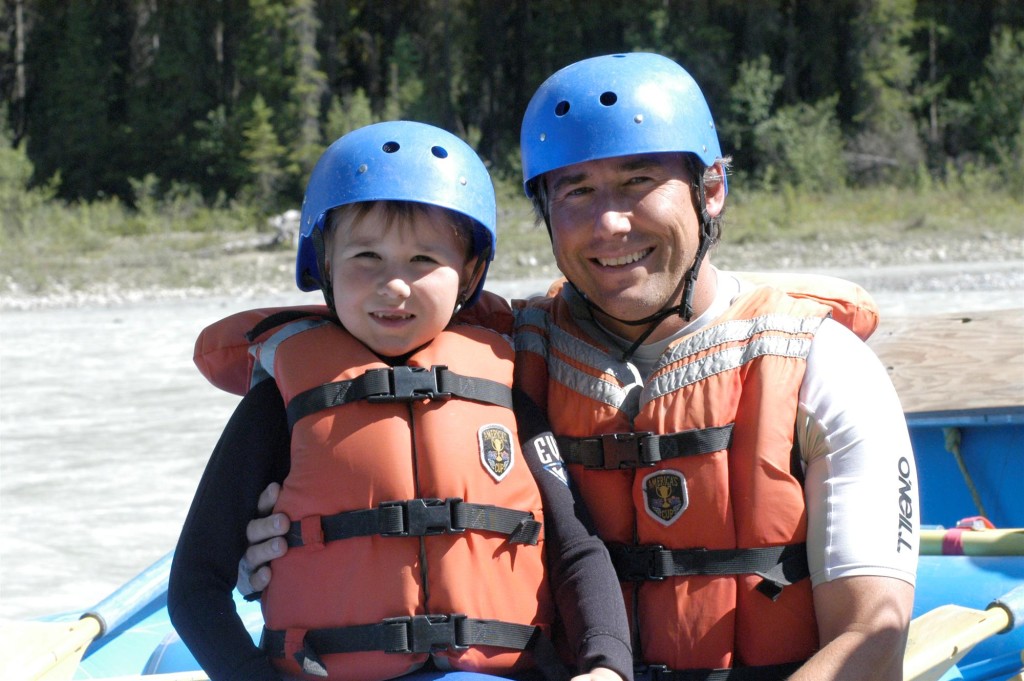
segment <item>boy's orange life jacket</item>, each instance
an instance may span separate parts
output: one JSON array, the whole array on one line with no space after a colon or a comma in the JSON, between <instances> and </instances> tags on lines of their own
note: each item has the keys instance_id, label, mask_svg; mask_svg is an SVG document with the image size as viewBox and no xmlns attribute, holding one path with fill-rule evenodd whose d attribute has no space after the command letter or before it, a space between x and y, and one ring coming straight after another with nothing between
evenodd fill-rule
<instances>
[{"instance_id":1,"label":"boy's orange life jacket","mask_svg":"<svg viewBox=\"0 0 1024 681\"><path fill-rule=\"evenodd\" d=\"M513 351L507 339L489 329L455 323L401 367L390 368L334 322L314 317L289 323L263 335L250 349L237 342L239 329L251 329L264 318L275 320L278 310L258 310L231 317L208 328L197 343L197 363L214 384L236 389L269 374L277 381L292 423L291 466L276 508L293 520L287 555L273 563L274 579L262 598L266 627L263 646L283 671L343 679L385 679L420 668L432 654L439 667L507 675L531 664L524 652L552 623L553 607L544 571L541 498L521 452L511 402Z\"/></svg>"}]
</instances>

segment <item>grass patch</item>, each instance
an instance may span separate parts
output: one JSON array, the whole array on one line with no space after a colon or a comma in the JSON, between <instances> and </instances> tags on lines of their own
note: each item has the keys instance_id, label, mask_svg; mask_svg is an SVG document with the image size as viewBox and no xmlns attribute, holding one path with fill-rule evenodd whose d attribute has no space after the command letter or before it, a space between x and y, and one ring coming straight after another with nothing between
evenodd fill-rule
<instances>
[{"instance_id":1,"label":"grass patch","mask_svg":"<svg viewBox=\"0 0 1024 681\"><path fill-rule=\"evenodd\" d=\"M178 289L194 288L230 291L245 288L286 290L293 285L294 247L290 244L272 244L274 232L252 208L234 205L209 208L186 194L168 200L144 204L141 210L132 210L115 200L69 205L52 200L34 201L19 197L17 209L3 211L0 235L0 294L45 295L55 291ZM987 185L982 187L961 181L911 190L884 187L817 194L786 188L776 191L732 189L728 199L721 254L726 257L732 250L744 252L743 267L772 267L780 248L815 258L815 245L828 244L833 247L870 240L894 244L961 242L977 237L1009 244L1009 257L1020 257L1024 208L1021 199ZM516 182L498 184L499 217L498 256L490 271L491 279L552 278L557 275L545 226L535 224L532 208ZM716 255L715 262L729 266L728 258Z\"/></svg>"}]
</instances>

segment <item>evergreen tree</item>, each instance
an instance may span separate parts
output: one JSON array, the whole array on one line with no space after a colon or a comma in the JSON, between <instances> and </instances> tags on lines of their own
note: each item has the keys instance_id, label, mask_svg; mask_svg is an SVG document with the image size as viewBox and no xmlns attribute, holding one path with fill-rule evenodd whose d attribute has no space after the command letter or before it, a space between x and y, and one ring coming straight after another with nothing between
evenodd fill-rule
<instances>
[{"instance_id":1,"label":"evergreen tree","mask_svg":"<svg viewBox=\"0 0 1024 681\"><path fill-rule=\"evenodd\" d=\"M378 122L378 118L373 115L370 105L369 99L361 88L357 88L353 94L340 97L333 97L324 128L325 132L325 143L329 144L346 134L358 128Z\"/></svg>"},{"instance_id":2,"label":"evergreen tree","mask_svg":"<svg viewBox=\"0 0 1024 681\"><path fill-rule=\"evenodd\" d=\"M209 185L207 168L197 150L202 143L199 137L201 130L196 124L219 105L216 99L218 79L213 35L216 18L208 12L209 6L204 3L154 3L155 11L145 2L138 2L132 52L132 86L128 94L131 160L127 172L135 178L154 173L166 187L173 181L184 182L205 189L207 194L216 193Z\"/></svg>"},{"instance_id":3,"label":"evergreen tree","mask_svg":"<svg viewBox=\"0 0 1024 681\"><path fill-rule=\"evenodd\" d=\"M91 199L102 194L125 194L129 188L124 174L125 142L125 116L123 96L126 90L127 47L124 18L128 15L126 8L95 0L80 0L66 5L47 3L40 15L56 21L46 28L45 39L33 43L31 59L46 63L46 77L34 77L35 88L27 103L28 152L35 166L35 182L44 183L59 172L62 179L60 193L62 197ZM39 22L36 29L42 29L44 21Z\"/></svg>"},{"instance_id":4,"label":"evergreen tree","mask_svg":"<svg viewBox=\"0 0 1024 681\"><path fill-rule=\"evenodd\" d=\"M278 198L278 192L287 180L287 175L281 164L286 157L286 149L280 142L272 124L273 113L261 95L256 95L252 101L251 118L243 133L245 141L242 156L247 163L249 182L245 190L248 199L260 206L267 213L273 212L282 205Z\"/></svg>"},{"instance_id":5,"label":"evergreen tree","mask_svg":"<svg viewBox=\"0 0 1024 681\"><path fill-rule=\"evenodd\" d=\"M319 54L315 45L319 22L316 17L314 0L296 0L289 23L296 43L296 75L292 88L291 98L295 105L296 135L292 144L293 158L301 178L307 177L322 152L320 125L321 107L326 87L326 76L319 68Z\"/></svg>"},{"instance_id":6,"label":"evergreen tree","mask_svg":"<svg viewBox=\"0 0 1024 681\"><path fill-rule=\"evenodd\" d=\"M856 71L854 95L856 100L854 120L858 130L852 142L853 158L861 179L870 182L909 178L923 162L924 155L913 112L918 103L913 93L913 85L919 62L908 46L914 30L914 0L861 0L854 24Z\"/></svg>"}]
</instances>

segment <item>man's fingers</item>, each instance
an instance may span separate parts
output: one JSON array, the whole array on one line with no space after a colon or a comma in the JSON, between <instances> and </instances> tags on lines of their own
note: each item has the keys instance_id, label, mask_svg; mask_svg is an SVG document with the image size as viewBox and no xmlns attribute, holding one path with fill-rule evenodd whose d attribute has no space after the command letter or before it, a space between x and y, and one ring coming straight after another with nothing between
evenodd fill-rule
<instances>
[{"instance_id":1,"label":"man's fingers","mask_svg":"<svg viewBox=\"0 0 1024 681\"><path fill-rule=\"evenodd\" d=\"M248 595L254 592L264 590L271 579L271 570L268 564L272 559L282 556L288 550L284 538L276 537L266 541L250 546L239 562L236 586L243 595Z\"/></svg>"},{"instance_id":2,"label":"man's fingers","mask_svg":"<svg viewBox=\"0 0 1024 681\"><path fill-rule=\"evenodd\" d=\"M281 487L279 483L271 482L261 494L258 500L258 513L261 515L269 515L273 510L277 502Z\"/></svg>"},{"instance_id":3,"label":"man's fingers","mask_svg":"<svg viewBox=\"0 0 1024 681\"><path fill-rule=\"evenodd\" d=\"M247 550L242 560L250 567L250 572L258 570L268 564L271 560L283 556L287 550L286 541L281 538L273 538L267 541L252 545Z\"/></svg>"},{"instance_id":4,"label":"man's fingers","mask_svg":"<svg viewBox=\"0 0 1024 681\"><path fill-rule=\"evenodd\" d=\"M240 561L237 581L236 586L238 590L243 596L247 596L265 589L269 583L271 578L271 570L269 566L264 566L253 572L244 558Z\"/></svg>"},{"instance_id":5,"label":"man's fingers","mask_svg":"<svg viewBox=\"0 0 1024 681\"><path fill-rule=\"evenodd\" d=\"M269 566L264 566L252 574L249 579L249 582L254 592L264 590L269 584L271 577L271 570Z\"/></svg>"},{"instance_id":6,"label":"man's fingers","mask_svg":"<svg viewBox=\"0 0 1024 681\"><path fill-rule=\"evenodd\" d=\"M286 534L290 524L287 516L281 513L277 513L263 518L257 518L252 520L247 524L246 533L247 542L251 545Z\"/></svg>"}]
</instances>

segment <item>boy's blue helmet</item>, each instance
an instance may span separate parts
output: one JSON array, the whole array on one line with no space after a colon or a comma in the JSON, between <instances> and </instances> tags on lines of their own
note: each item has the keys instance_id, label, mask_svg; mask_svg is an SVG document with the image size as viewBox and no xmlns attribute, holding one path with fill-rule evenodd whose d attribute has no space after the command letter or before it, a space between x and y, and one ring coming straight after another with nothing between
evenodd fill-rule
<instances>
[{"instance_id":1,"label":"boy's blue helmet","mask_svg":"<svg viewBox=\"0 0 1024 681\"><path fill-rule=\"evenodd\" d=\"M664 152L688 152L694 154L708 167L721 157L721 149L710 109L696 81L677 63L661 55L649 53L624 53L586 59L559 70L540 86L527 107L521 130L521 153L526 194L533 197L533 182L546 172L581 162L636 154Z\"/></svg>"},{"instance_id":2,"label":"boy's blue helmet","mask_svg":"<svg viewBox=\"0 0 1024 681\"><path fill-rule=\"evenodd\" d=\"M484 254L483 277L466 304L474 302L482 290L487 269L494 256L496 244L496 202L492 181L483 163L471 147L453 134L431 125L408 121L394 121L375 124L352 131L334 142L319 159L310 176L302 208L296 267L297 285L303 291L317 290L325 285L313 235L323 229L327 213L334 208L349 204L372 201L410 201L442 207L465 215L477 223L473 239L473 252L477 255Z\"/></svg>"}]
</instances>

